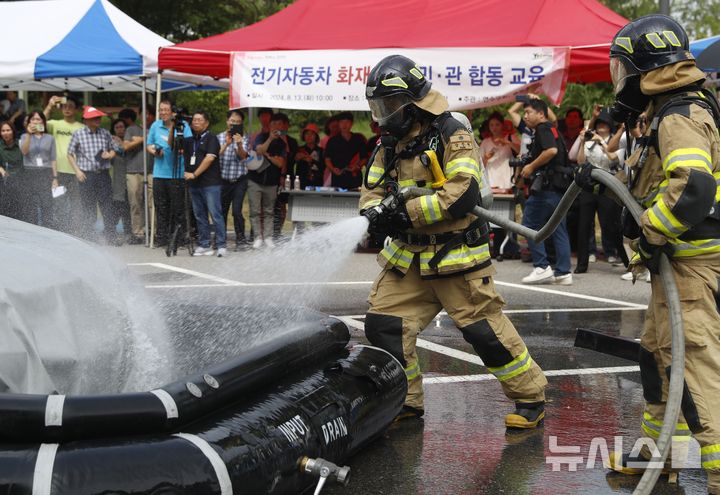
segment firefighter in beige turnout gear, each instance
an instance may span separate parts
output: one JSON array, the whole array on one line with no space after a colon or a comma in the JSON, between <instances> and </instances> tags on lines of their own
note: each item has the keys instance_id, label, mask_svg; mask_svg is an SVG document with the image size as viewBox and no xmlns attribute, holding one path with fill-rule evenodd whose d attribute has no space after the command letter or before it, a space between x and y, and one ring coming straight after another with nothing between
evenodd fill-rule
<instances>
[{"instance_id":1,"label":"firefighter in beige turnout gear","mask_svg":"<svg viewBox=\"0 0 720 495\"><path fill-rule=\"evenodd\" d=\"M675 450L691 435L699 442L702 467L708 471L708 493L720 494L720 318L718 311L718 281L720 277L720 142L717 125L720 113L714 96L702 90L704 75L697 67L688 49L688 38L683 28L671 18L653 14L634 20L617 33L611 49L611 68L616 96L616 116L624 115L629 122L644 110L650 123L644 143L629 159L626 180L633 196L646 208L637 227L636 255L630 265L645 266L657 275L659 252L670 255L673 273L679 291L685 337L685 389L673 444ZM665 295L659 279L653 275L651 298L641 338L640 365L645 404L641 427L644 436L657 441L663 423L671 360L671 332ZM610 469L629 474L641 474L650 451L645 448L637 459L617 452L611 454Z\"/></svg>"},{"instance_id":2,"label":"firefighter in beige turnout gear","mask_svg":"<svg viewBox=\"0 0 720 495\"><path fill-rule=\"evenodd\" d=\"M365 328L369 341L393 354L404 365L408 381L408 392L403 410L398 417L421 417L424 411L422 380L416 349L417 336L444 308L492 374L498 379L504 392L516 405L515 412L506 416L506 425L511 428L534 428L543 421L546 379L512 324L502 311L505 302L495 289L488 245L487 225L468 214L478 202L482 177L478 148L472 134L446 111L448 106L446 98L434 90L413 61L401 56L385 57L371 72L367 84L367 95L371 109L384 134L368 169L360 201L361 212L371 220L371 229L384 222L392 231L393 239L377 257L382 269L371 290ZM401 187L441 185L433 194L397 202L392 211L383 210L381 203L386 197L387 185L395 182ZM431 163L435 153L444 172L445 183L433 176Z\"/></svg>"}]
</instances>

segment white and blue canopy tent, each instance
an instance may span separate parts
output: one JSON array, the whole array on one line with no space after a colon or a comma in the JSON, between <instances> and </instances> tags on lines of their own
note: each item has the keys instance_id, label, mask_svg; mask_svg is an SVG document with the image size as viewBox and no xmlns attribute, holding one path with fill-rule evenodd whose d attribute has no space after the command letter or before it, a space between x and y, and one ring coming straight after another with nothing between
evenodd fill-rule
<instances>
[{"instance_id":1,"label":"white and blue canopy tent","mask_svg":"<svg viewBox=\"0 0 720 495\"><path fill-rule=\"evenodd\" d=\"M172 43L142 26L106 0L30 0L32 1L0 2L0 19L4 20L0 34L0 90L59 91L141 91L143 128L147 128L145 116L147 85L156 86L156 92L186 89L219 89L228 85L226 81L219 81L206 77L167 71L162 78L158 73L158 50ZM147 157L145 156L146 239L148 240Z\"/></svg>"},{"instance_id":2,"label":"white and blue canopy tent","mask_svg":"<svg viewBox=\"0 0 720 495\"><path fill-rule=\"evenodd\" d=\"M158 72L157 61L159 48L173 44L142 26L106 0L31 0L33 1L0 2L0 17L3 21L3 28L0 33L0 89L42 91L142 91L144 80L153 87ZM185 74L165 72L162 91L227 86L226 82Z\"/></svg>"},{"instance_id":3,"label":"white and blue canopy tent","mask_svg":"<svg viewBox=\"0 0 720 495\"><path fill-rule=\"evenodd\" d=\"M706 72L720 72L720 35L714 36L694 41L690 43L690 51L696 59L696 62L699 68Z\"/></svg>"}]
</instances>

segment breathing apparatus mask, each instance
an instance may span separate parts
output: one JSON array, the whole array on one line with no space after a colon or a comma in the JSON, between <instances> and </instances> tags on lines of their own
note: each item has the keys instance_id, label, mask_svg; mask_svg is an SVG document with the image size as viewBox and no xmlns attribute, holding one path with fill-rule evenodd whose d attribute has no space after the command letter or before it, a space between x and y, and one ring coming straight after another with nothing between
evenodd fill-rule
<instances>
[{"instance_id":1,"label":"breathing apparatus mask","mask_svg":"<svg viewBox=\"0 0 720 495\"><path fill-rule=\"evenodd\" d=\"M401 93L379 98L369 99L368 103L372 114L372 118L377 122L382 132L389 134L397 138L403 138L410 130L417 117L417 107L413 104L413 100L406 94Z\"/></svg>"},{"instance_id":2,"label":"breathing apparatus mask","mask_svg":"<svg viewBox=\"0 0 720 495\"><path fill-rule=\"evenodd\" d=\"M640 86L640 72L633 67L628 67L628 64L618 57L610 58L610 70L616 98L610 109L610 116L617 122L630 123L634 123L650 102L650 97L642 93Z\"/></svg>"}]
</instances>

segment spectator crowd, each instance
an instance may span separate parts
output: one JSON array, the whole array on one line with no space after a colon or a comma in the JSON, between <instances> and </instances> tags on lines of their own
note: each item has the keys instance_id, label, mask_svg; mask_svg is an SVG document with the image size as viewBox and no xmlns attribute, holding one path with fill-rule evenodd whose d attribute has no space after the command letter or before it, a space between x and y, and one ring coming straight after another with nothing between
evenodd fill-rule
<instances>
[{"instance_id":1,"label":"spectator crowd","mask_svg":"<svg viewBox=\"0 0 720 495\"><path fill-rule=\"evenodd\" d=\"M145 244L146 238L144 159L148 161L147 197L151 212L149 229L155 246L182 245L188 240L187 228L194 242L193 256L227 256L227 222L231 210L235 249L274 247L281 233L286 214L287 196L278 193L284 189L311 189L328 187L342 190L359 189L363 172L378 135L368 138L352 131L354 117L349 111L332 116L324 124L323 136L318 125L310 122L303 127L298 140L288 134L290 123L288 116L263 107L258 113L261 129L255 133L246 132L244 112L237 110L228 111L225 129L216 135L210 131L210 116L202 110L183 116L168 99L160 102L157 121L152 113L147 114L148 132L139 127L137 111L127 107L113 117L92 106L82 106L74 96L50 96L45 109L28 112L16 92L7 92L0 125L0 214L106 244ZM247 196L249 216L248 229L243 206ZM49 120L53 111L60 111L62 118ZM99 230L98 210L102 219L102 235ZM102 126L103 118L110 121L109 129Z\"/></svg>"},{"instance_id":2,"label":"spectator crowd","mask_svg":"<svg viewBox=\"0 0 720 495\"><path fill-rule=\"evenodd\" d=\"M353 131L353 113L345 112L329 117L321 126L310 121L303 126L297 139L289 135L290 121L287 115L264 108L258 110L259 132L247 133L243 111L229 110L224 130L216 135L209 130L213 122L204 110L182 116L168 99L160 102L158 116L147 113L148 133L138 125L138 114L131 108L120 109L107 130L100 125L109 115L68 95L50 97L44 110L28 111L16 92L9 92L0 104L3 120L0 124L0 214L111 245L146 243L144 160L148 160L147 196L151 211L149 228L155 246L163 247L174 241L181 246L190 235L195 241L194 256L228 255L228 229L234 232L234 250L273 248L281 233L286 214L287 195L279 193L286 189L333 188L352 191L361 187L363 174L380 134L374 122L369 138ZM623 169L627 139L623 126L616 128L606 109L596 104L587 122L581 109L572 107L560 118L535 94L521 96L504 114L495 111L479 126L478 139L480 153L495 195L522 207L522 224L537 230L548 220L568 186L576 166L586 162L614 174ZM601 256L614 266L628 265L620 224L621 208L608 197L582 192L565 220L548 241L521 246L515 234L508 236L501 228L493 228L492 256L498 260L520 258L534 265L524 284L572 284L572 274L584 274ZM643 135L645 123L642 117L628 135L634 140ZM63 118L49 120L53 110L59 110ZM98 234L98 210L102 218L102 235ZM596 218L601 232L599 244L596 240ZM571 254L577 252L577 262L572 270ZM232 211L232 229L226 224Z\"/></svg>"}]
</instances>

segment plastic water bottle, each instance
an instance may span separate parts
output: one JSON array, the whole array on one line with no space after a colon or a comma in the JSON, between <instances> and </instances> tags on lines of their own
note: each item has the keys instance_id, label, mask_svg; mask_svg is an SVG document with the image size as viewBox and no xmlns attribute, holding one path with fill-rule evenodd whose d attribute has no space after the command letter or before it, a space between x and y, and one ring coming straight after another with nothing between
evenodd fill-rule
<instances>
[{"instance_id":1,"label":"plastic water bottle","mask_svg":"<svg viewBox=\"0 0 720 495\"><path fill-rule=\"evenodd\" d=\"M291 180L289 175L286 175L284 187L285 190L289 191L291 187Z\"/></svg>"},{"instance_id":2,"label":"plastic water bottle","mask_svg":"<svg viewBox=\"0 0 720 495\"><path fill-rule=\"evenodd\" d=\"M300 180L298 176L296 176L294 180L294 182L293 189L298 190L300 190Z\"/></svg>"}]
</instances>

